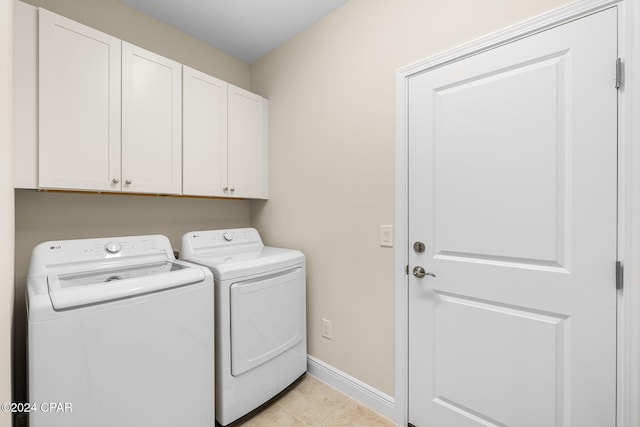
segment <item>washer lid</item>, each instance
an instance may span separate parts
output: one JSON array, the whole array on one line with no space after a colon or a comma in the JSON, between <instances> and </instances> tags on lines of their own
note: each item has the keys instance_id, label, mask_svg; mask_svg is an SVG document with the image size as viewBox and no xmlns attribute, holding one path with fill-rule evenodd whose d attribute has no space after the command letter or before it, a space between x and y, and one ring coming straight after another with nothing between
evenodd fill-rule
<instances>
[{"instance_id":1,"label":"washer lid","mask_svg":"<svg viewBox=\"0 0 640 427\"><path fill-rule=\"evenodd\" d=\"M137 265L129 265L112 268L77 272L65 274L51 274L47 276L49 293L54 309L64 309L84 305L124 298L201 282L205 280L205 272L200 268L194 267L169 261L159 261Z\"/></svg>"}]
</instances>

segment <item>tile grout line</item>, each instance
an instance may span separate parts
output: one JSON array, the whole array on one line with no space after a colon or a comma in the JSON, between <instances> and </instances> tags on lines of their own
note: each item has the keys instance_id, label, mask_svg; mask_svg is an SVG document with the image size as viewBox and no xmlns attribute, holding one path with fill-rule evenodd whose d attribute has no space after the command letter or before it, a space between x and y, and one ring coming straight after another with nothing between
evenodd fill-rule
<instances>
[{"instance_id":1,"label":"tile grout line","mask_svg":"<svg viewBox=\"0 0 640 427\"><path fill-rule=\"evenodd\" d=\"M312 375L308 375L307 381L313 382L317 382L320 386L331 390L336 393L342 397L342 402L325 415L323 418L314 423L308 423L301 418L300 416L296 415L293 411L288 409L284 406L280 405L284 410L298 420L302 422L305 426L312 427L320 427L325 426L328 420L336 413L341 410L344 405L351 400L349 396L344 393ZM280 402L275 402L278 404Z\"/></svg>"},{"instance_id":2,"label":"tile grout line","mask_svg":"<svg viewBox=\"0 0 640 427\"><path fill-rule=\"evenodd\" d=\"M332 427L327 424L331 418L335 415L339 414L339 412L343 410L351 401L353 401L350 397L338 390L325 383L322 383L337 391L345 397L344 401L339 405L326 417L322 421L319 425L313 427ZM354 401L357 404L359 403Z\"/></svg>"},{"instance_id":3,"label":"tile grout line","mask_svg":"<svg viewBox=\"0 0 640 427\"><path fill-rule=\"evenodd\" d=\"M314 427L310 424L309 424L300 418L295 414L291 411L282 405L278 402L275 402L275 406L276 405L290 415L295 419L300 422L304 425L310 427Z\"/></svg>"}]
</instances>

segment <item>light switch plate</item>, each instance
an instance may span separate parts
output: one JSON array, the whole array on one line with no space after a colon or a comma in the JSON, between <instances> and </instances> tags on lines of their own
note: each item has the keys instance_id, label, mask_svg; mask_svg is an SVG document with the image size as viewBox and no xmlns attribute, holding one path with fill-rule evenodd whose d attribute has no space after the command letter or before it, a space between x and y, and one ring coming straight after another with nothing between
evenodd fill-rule
<instances>
[{"instance_id":1,"label":"light switch plate","mask_svg":"<svg viewBox=\"0 0 640 427\"><path fill-rule=\"evenodd\" d=\"M393 225L380 225L380 246L385 247L394 248L394 236Z\"/></svg>"}]
</instances>

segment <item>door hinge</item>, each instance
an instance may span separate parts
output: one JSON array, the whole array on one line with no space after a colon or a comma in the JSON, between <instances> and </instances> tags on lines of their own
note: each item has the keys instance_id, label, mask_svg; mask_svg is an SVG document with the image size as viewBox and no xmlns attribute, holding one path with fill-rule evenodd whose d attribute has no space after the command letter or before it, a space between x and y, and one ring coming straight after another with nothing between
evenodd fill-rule
<instances>
[{"instance_id":1,"label":"door hinge","mask_svg":"<svg viewBox=\"0 0 640 427\"><path fill-rule=\"evenodd\" d=\"M623 84L624 72L624 67L621 58L617 58L616 63L616 75L615 88L617 89L621 88Z\"/></svg>"},{"instance_id":2,"label":"door hinge","mask_svg":"<svg viewBox=\"0 0 640 427\"><path fill-rule=\"evenodd\" d=\"M620 261L616 261L616 289L618 290L622 290L623 286L623 266L621 262Z\"/></svg>"},{"instance_id":3,"label":"door hinge","mask_svg":"<svg viewBox=\"0 0 640 427\"><path fill-rule=\"evenodd\" d=\"M406 275L409 275L409 267L407 264L406 267L405 271Z\"/></svg>"}]
</instances>

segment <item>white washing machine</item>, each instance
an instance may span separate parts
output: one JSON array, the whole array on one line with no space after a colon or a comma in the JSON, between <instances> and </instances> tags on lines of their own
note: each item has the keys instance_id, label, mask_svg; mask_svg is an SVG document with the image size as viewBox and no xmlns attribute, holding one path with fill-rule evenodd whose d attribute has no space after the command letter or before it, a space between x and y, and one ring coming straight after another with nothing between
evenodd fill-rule
<instances>
[{"instance_id":1,"label":"white washing machine","mask_svg":"<svg viewBox=\"0 0 640 427\"><path fill-rule=\"evenodd\" d=\"M307 368L306 331L306 290L305 257L300 251L264 246L258 232L251 228L191 232L184 235L182 241L182 258L210 268L214 275L216 306L216 419L224 427L259 407L284 390L305 373Z\"/></svg>"},{"instance_id":2,"label":"white washing machine","mask_svg":"<svg viewBox=\"0 0 640 427\"><path fill-rule=\"evenodd\" d=\"M207 269L175 259L169 240L163 236L144 236L57 241L41 243L33 250L27 286L28 328L28 396L31 427L173 427L177 426L210 427L215 426L214 397L214 370L210 362L214 355L214 298L212 273Z\"/></svg>"}]
</instances>

